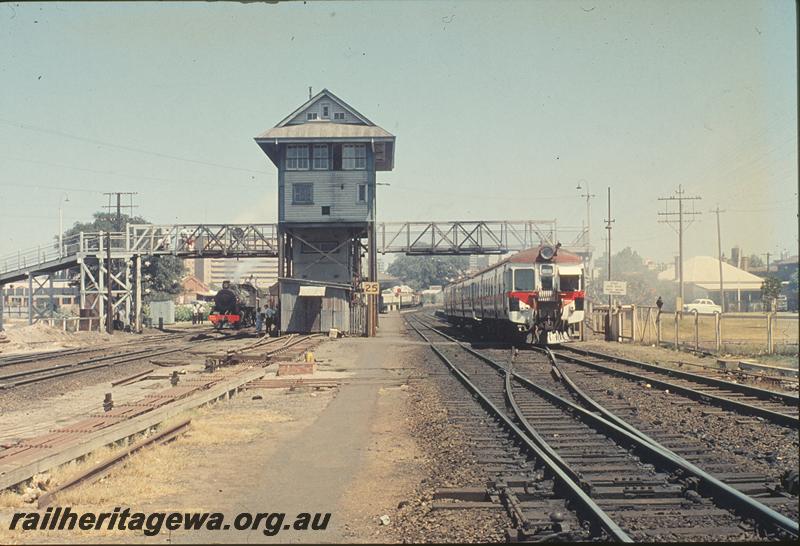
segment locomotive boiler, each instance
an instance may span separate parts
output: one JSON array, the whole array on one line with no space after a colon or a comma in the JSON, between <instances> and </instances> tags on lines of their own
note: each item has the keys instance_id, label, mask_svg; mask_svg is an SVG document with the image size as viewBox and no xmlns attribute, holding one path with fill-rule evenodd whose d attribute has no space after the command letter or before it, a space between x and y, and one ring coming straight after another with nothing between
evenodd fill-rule
<instances>
[{"instance_id":1,"label":"locomotive boiler","mask_svg":"<svg viewBox=\"0 0 800 546\"><path fill-rule=\"evenodd\" d=\"M242 283L236 284L225 281L222 288L214 297L214 306L208 318L215 328L220 329L228 325L235 329L254 326L259 301L257 288L249 283Z\"/></svg>"},{"instance_id":2,"label":"locomotive boiler","mask_svg":"<svg viewBox=\"0 0 800 546\"><path fill-rule=\"evenodd\" d=\"M542 245L536 248L522 251L464 280L448 285L444 290L444 313L449 321L458 325L471 328L481 335L530 344L556 344L570 341L577 326L584 318L584 269L582 259L577 255L561 249L559 245Z\"/></svg>"}]
</instances>

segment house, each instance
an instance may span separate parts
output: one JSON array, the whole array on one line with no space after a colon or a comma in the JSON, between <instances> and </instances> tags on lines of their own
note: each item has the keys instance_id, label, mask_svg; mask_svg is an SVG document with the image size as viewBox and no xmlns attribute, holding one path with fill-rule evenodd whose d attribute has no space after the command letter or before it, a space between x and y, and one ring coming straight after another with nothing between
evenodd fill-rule
<instances>
[{"instance_id":1,"label":"house","mask_svg":"<svg viewBox=\"0 0 800 546\"><path fill-rule=\"evenodd\" d=\"M210 290L209 286L204 283L194 275L186 275L181 280L181 293L176 299L179 304L189 304L195 301L210 301L215 293L215 291Z\"/></svg>"},{"instance_id":2,"label":"house","mask_svg":"<svg viewBox=\"0 0 800 546\"><path fill-rule=\"evenodd\" d=\"M350 321L349 311L363 311L359 298L353 297L352 290L362 280L377 280L377 258L375 244L376 172L393 170L395 138L327 89L323 89L289 114L274 127L255 137L256 142L278 169L278 228L279 250L278 276L281 287L281 324L292 326L285 331L317 332L323 323L318 316L323 309L343 309L336 317L334 327L348 332L350 324L364 324L361 320ZM342 302L325 302L325 298L341 298ZM287 298L284 302L284 282L287 289ZM305 280L310 288L301 290ZM323 298L321 304L311 298ZM367 258L364 271L362 256ZM326 282L332 290L325 290Z\"/></svg>"},{"instance_id":3,"label":"house","mask_svg":"<svg viewBox=\"0 0 800 546\"><path fill-rule=\"evenodd\" d=\"M720 304L720 260L709 256L696 256L683 261L683 268L685 299L686 304L696 298L709 298ZM722 277L726 311L751 311L761 299L762 278L722 261ZM678 283L677 264L677 263L658 274L658 280Z\"/></svg>"}]
</instances>

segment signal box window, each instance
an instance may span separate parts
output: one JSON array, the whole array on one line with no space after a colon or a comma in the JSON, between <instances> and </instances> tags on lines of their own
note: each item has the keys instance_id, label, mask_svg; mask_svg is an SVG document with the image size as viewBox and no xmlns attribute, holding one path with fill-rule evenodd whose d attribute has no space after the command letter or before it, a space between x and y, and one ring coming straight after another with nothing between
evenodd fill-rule
<instances>
[{"instance_id":1,"label":"signal box window","mask_svg":"<svg viewBox=\"0 0 800 546\"><path fill-rule=\"evenodd\" d=\"M329 154L328 147L325 143L320 145L313 145L313 169L318 170L327 170L329 167Z\"/></svg>"},{"instance_id":2,"label":"signal box window","mask_svg":"<svg viewBox=\"0 0 800 546\"><path fill-rule=\"evenodd\" d=\"M309 150L307 145L288 145L286 153L286 170L307 170L309 167Z\"/></svg>"},{"instance_id":3,"label":"signal box window","mask_svg":"<svg viewBox=\"0 0 800 546\"><path fill-rule=\"evenodd\" d=\"M330 216L330 206L322 206L321 209L321 214L324 215Z\"/></svg>"},{"instance_id":4,"label":"signal box window","mask_svg":"<svg viewBox=\"0 0 800 546\"><path fill-rule=\"evenodd\" d=\"M358 202L361 203L366 203L367 199L367 185L365 184L359 184L358 187Z\"/></svg>"},{"instance_id":5,"label":"signal box window","mask_svg":"<svg viewBox=\"0 0 800 546\"><path fill-rule=\"evenodd\" d=\"M363 144L345 144L343 147L343 162L342 166L343 170L364 170L366 167L366 146Z\"/></svg>"},{"instance_id":6,"label":"signal box window","mask_svg":"<svg viewBox=\"0 0 800 546\"><path fill-rule=\"evenodd\" d=\"M343 120L345 119L345 115L344 112L334 112L334 120Z\"/></svg>"},{"instance_id":7,"label":"signal box window","mask_svg":"<svg viewBox=\"0 0 800 546\"><path fill-rule=\"evenodd\" d=\"M514 273L514 291L530 291L534 290L534 271L531 269L517 269Z\"/></svg>"},{"instance_id":8,"label":"signal box window","mask_svg":"<svg viewBox=\"0 0 800 546\"><path fill-rule=\"evenodd\" d=\"M313 204L313 183L296 183L292 185L293 189L293 197L292 204Z\"/></svg>"},{"instance_id":9,"label":"signal box window","mask_svg":"<svg viewBox=\"0 0 800 546\"><path fill-rule=\"evenodd\" d=\"M307 115L307 120L314 120L318 119L318 114L315 112L308 112Z\"/></svg>"}]
</instances>

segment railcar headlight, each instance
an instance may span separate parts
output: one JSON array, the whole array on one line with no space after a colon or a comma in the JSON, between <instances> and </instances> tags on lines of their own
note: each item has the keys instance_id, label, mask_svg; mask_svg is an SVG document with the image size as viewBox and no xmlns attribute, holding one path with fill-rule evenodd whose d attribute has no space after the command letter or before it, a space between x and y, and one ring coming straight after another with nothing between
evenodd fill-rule
<instances>
[{"instance_id":1,"label":"railcar headlight","mask_svg":"<svg viewBox=\"0 0 800 546\"><path fill-rule=\"evenodd\" d=\"M555 247L548 245L543 245L540 250L540 255L544 260L548 260L552 259L555 254Z\"/></svg>"}]
</instances>

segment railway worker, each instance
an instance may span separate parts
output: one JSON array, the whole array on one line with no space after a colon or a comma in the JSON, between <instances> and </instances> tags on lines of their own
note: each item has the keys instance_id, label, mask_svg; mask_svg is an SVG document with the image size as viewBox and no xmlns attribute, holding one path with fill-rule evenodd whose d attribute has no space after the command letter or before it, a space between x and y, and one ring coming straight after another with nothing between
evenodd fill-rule
<instances>
[{"instance_id":1,"label":"railway worker","mask_svg":"<svg viewBox=\"0 0 800 546\"><path fill-rule=\"evenodd\" d=\"M656 305L658 309L659 313L660 313L663 306L663 301L660 295L659 295L656 301Z\"/></svg>"},{"instance_id":2,"label":"railway worker","mask_svg":"<svg viewBox=\"0 0 800 546\"><path fill-rule=\"evenodd\" d=\"M262 308L259 306L256 310L255 325L256 329L256 333L259 334L261 333L263 322L263 317Z\"/></svg>"},{"instance_id":3,"label":"railway worker","mask_svg":"<svg viewBox=\"0 0 800 546\"><path fill-rule=\"evenodd\" d=\"M267 335L272 335L271 333L272 327L275 321L275 317L276 313L275 309L272 307L272 304L268 304L270 305L265 309L264 313L265 321L265 328Z\"/></svg>"}]
</instances>

